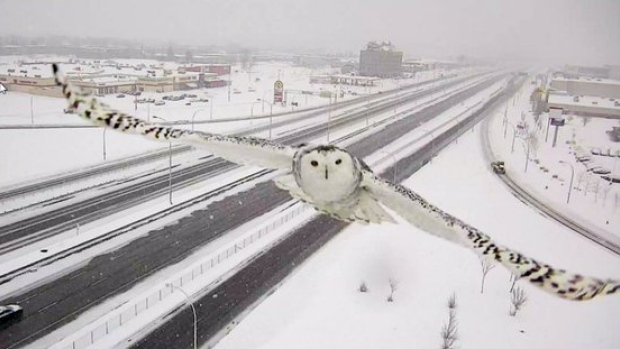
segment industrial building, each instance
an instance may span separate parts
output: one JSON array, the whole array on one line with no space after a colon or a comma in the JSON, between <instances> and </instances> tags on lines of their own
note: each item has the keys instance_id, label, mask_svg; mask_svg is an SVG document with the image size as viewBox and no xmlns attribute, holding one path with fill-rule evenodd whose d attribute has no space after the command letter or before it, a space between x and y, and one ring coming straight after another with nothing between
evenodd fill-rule
<instances>
[{"instance_id":1,"label":"industrial building","mask_svg":"<svg viewBox=\"0 0 620 349\"><path fill-rule=\"evenodd\" d=\"M601 78L586 77L574 78L557 77L549 82L547 100L548 108L559 108L570 114L593 117L620 118L620 81ZM590 73L597 70L590 69Z\"/></svg>"},{"instance_id":2,"label":"industrial building","mask_svg":"<svg viewBox=\"0 0 620 349\"><path fill-rule=\"evenodd\" d=\"M403 53L395 50L393 45L388 41L379 43L377 42L369 42L365 50L360 51L359 75L366 76L374 76L383 78L400 76L402 73L402 65Z\"/></svg>"}]
</instances>

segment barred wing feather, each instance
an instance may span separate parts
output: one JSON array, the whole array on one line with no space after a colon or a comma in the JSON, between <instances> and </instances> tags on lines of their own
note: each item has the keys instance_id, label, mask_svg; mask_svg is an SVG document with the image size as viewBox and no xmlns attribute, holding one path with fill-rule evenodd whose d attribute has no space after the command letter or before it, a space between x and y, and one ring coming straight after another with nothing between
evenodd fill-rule
<instances>
[{"instance_id":1,"label":"barred wing feather","mask_svg":"<svg viewBox=\"0 0 620 349\"><path fill-rule=\"evenodd\" d=\"M574 300L588 300L598 296L612 294L620 292L620 282L616 280L603 280L571 273L537 261L509 248L496 244L489 236L433 205L411 190L401 185L388 182L365 170L363 187L370 192L372 196L383 204L397 213L413 225L432 234L471 249L476 253L502 265L519 278L524 279L548 292L563 298Z\"/></svg>"},{"instance_id":2,"label":"barred wing feather","mask_svg":"<svg viewBox=\"0 0 620 349\"><path fill-rule=\"evenodd\" d=\"M203 149L212 154L239 164L260 166L266 168L291 170L293 157L295 152L294 148L276 143L265 139L254 137L237 137L186 130L151 123L113 109L99 102L94 98L76 91L72 85L66 81L64 76L59 72L58 66L54 63L53 67L56 83L61 86L63 94L68 101L71 108L77 111L82 118L96 125L113 129L120 132L141 135L153 140L177 142L196 146Z\"/></svg>"}]
</instances>

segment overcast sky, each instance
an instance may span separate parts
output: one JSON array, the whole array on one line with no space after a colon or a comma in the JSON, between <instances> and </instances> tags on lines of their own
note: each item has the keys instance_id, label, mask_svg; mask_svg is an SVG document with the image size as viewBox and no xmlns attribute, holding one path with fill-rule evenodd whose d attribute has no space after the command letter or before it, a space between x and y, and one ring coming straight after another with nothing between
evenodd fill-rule
<instances>
[{"instance_id":1,"label":"overcast sky","mask_svg":"<svg viewBox=\"0 0 620 349\"><path fill-rule=\"evenodd\" d=\"M305 48L344 52L361 50L369 40L390 40L409 57L443 57L461 54L506 59L524 59L587 64L620 64L620 0L614 0L135 0L0 0L0 35L16 34L26 36L55 35L111 37L155 40L182 44L215 45L235 44L257 48Z\"/></svg>"}]
</instances>

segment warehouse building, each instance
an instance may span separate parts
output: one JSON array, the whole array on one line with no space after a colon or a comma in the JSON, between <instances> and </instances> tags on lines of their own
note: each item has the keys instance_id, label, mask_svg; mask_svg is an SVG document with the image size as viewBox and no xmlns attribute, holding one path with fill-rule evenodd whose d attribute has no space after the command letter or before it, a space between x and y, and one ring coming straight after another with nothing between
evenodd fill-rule
<instances>
[{"instance_id":1,"label":"warehouse building","mask_svg":"<svg viewBox=\"0 0 620 349\"><path fill-rule=\"evenodd\" d=\"M395 50L393 45L388 41L378 43L373 41L368 43L366 50L360 51L359 74L363 76L373 76L385 78L392 77L396 77L402 75L402 65L403 53Z\"/></svg>"}]
</instances>

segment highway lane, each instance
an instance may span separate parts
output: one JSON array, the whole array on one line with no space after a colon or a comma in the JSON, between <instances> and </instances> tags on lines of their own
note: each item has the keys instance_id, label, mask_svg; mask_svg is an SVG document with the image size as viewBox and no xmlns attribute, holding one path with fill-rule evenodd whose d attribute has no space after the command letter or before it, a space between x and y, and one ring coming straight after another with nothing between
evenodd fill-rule
<instances>
[{"instance_id":1,"label":"highway lane","mask_svg":"<svg viewBox=\"0 0 620 349\"><path fill-rule=\"evenodd\" d=\"M0 348L13 348L27 344L67 322L74 320L79 314L110 296L124 292L148 275L188 256L193 250L202 246L217 236L268 210L289 200L290 196L275 187L272 182L259 184L255 189L234 195L183 218L179 223L150 232L147 236L133 241L115 251L98 256L82 267L49 283L2 301L3 303L16 302L24 305L24 316L22 320L0 333ZM362 157L400 137L423 122L446 110L451 106L489 86L497 80L493 79L461 93L447 100L388 126L383 130L369 138L347 147L355 154Z\"/></svg>"},{"instance_id":2,"label":"highway lane","mask_svg":"<svg viewBox=\"0 0 620 349\"><path fill-rule=\"evenodd\" d=\"M14 298L24 307L24 316L21 321L0 332L0 348L14 348L25 344L39 337L62 324L72 320L81 313L111 296L125 291L143 279L165 267L184 259L196 249L203 246L215 238L245 222L263 213L265 207L274 207L290 199L287 193L277 190L272 183L261 183L252 191L255 195L249 195L245 192L230 196L203 209L181 219L175 224L151 231L146 235L117 250L95 257L86 265L60 278L38 287ZM244 202L244 210L239 210L239 202Z\"/></svg>"},{"instance_id":3,"label":"highway lane","mask_svg":"<svg viewBox=\"0 0 620 349\"><path fill-rule=\"evenodd\" d=\"M197 298L194 303L197 314L198 341L199 345L210 344L234 321L250 306L254 304L275 287L310 255L326 243L341 230L347 227L349 223L341 222L321 214L306 224L298 228L281 243L267 251L251 263L208 293ZM436 145L428 144L397 163L397 181L401 181L409 177L430 160L434 154L448 145L458 136L492 113L496 107L508 99L516 90L513 86L504 93L492 100L480 111L462 121L463 125L457 125L438 136ZM131 348L193 348L193 315L189 307L184 306L168 316L165 322L135 343L131 344ZM354 151L363 153L368 145L364 143L358 145ZM392 166L383 172L384 176L392 177Z\"/></svg>"},{"instance_id":4,"label":"highway lane","mask_svg":"<svg viewBox=\"0 0 620 349\"><path fill-rule=\"evenodd\" d=\"M129 186L123 185L116 189L105 194L61 207L38 216L19 221L0 227L0 253L5 253L69 229L77 224L83 225L109 214L121 211L131 206L145 201L157 194L163 194L168 188L168 174L162 170L160 175L149 179L141 183L134 183ZM308 140L325 134L327 127L333 130L345 127L354 122L367 118L368 113L377 113L392 109L396 105L403 104L402 100L397 100L370 106L368 111L359 111L345 117L332 120L328 126L322 123L293 133L276 140L286 144L298 144ZM219 158L209 157L202 163L173 172L172 179L173 186L177 189L215 175L209 171L216 169L218 173L231 167L231 163L225 163ZM445 85L407 94L402 93L400 97L406 100L415 100L458 83L452 82ZM456 95L448 100L458 100L464 94L476 87L472 87Z\"/></svg>"},{"instance_id":5,"label":"highway lane","mask_svg":"<svg viewBox=\"0 0 620 349\"><path fill-rule=\"evenodd\" d=\"M162 194L168 191L169 187L168 175L167 171L162 170L159 175L137 183L128 183L120 188L49 212L26 220L13 223L0 228L0 252L4 253L22 246L42 239L73 227L78 223L82 225L141 202L150 195ZM194 166L175 171L172 177L172 186L177 186L181 183L191 183L211 177L231 167L231 163L218 159L211 158L207 161Z\"/></svg>"}]
</instances>

